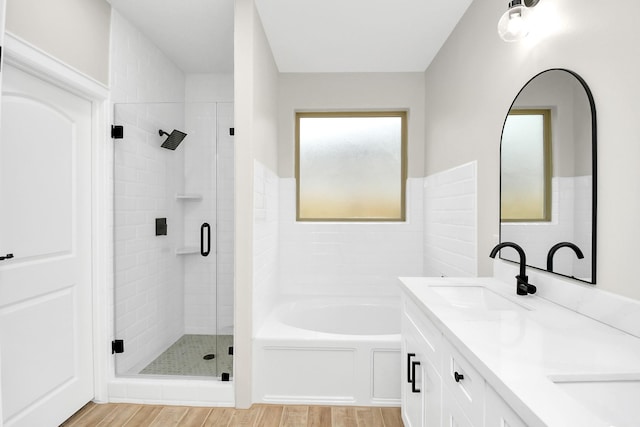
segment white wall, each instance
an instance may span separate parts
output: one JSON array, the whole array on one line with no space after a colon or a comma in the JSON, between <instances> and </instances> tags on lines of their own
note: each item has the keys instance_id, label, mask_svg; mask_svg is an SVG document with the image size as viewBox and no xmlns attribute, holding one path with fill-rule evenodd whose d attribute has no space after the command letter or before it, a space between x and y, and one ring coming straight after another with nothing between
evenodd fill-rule
<instances>
[{"instance_id":1,"label":"white wall","mask_svg":"<svg viewBox=\"0 0 640 427\"><path fill-rule=\"evenodd\" d=\"M51 1L29 0L6 0L6 30L30 43L66 63L72 67L104 84L109 84L109 53L110 5L104 0L63 0Z\"/></svg>"},{"instance_id":2,"label":"white wall","mask_svg":"<svg viewBox=\"0 0 640 427\"><path fill-rule=\"evenodd\" d=\"M252 357L252 336L254 272L253 262L254 252L254 198L253 183L254 160L258 160L271 170L277 170L277 100L278 72L253 0L236 0L235 5L234 85L235 119L236 134L235 139L235 216L236 222L235 237L236 241L235 254L235 313L234 381L236 393L236 407L245 408L251 406Z\"/></svg>"},{"instance_id":3,"label":"white wall","mask_svg":"<svg viewBox=\"0 0 640 427\"><path fill-rule=\"evenodd\" d=\"M279 141L278 154L279 177L293 177L295 160L295 111L382 110L408 110L408 177L424 177L424 81L422 73L286 73L280 75L278 99L278 137Z\"/></svg>"},{"instance_id":4,"label":"white wall","mask_svg":"<svg viewBox=\"0 0 640 427\"><path fill-rule=\"evenodd\" d=\"M233 74L223 73L216 74L212 73L202 73L198 74L186 74L186 80L185 97L187 102L193 103L198 102L233 102L234 88L234 78Z\"/></svg>"},{"instance_id":5,"label":"white wall","mask_svg":"<svg viewBox=\"0 0 640 427\"><path fill-rule=\"evenodd\" d=\"M634 196L640 176L637 160L640 156L640 123L637 119L637 101L640 97L640 86L636 78L640 73L640 55L635 54L640 32L635 20L640 12L640 3L630 0L623 0L613 5L606 2L571 0L542 0L535 10L538 15L545 15L537 32L521 43L505 43L497 36L496 25L506 6L504 0L486 0L473 3L425 74L426 104L426 141L425 166L428 175L464 162L478 160L479 210L479 274L491 274L491 264L488 254L495 243L499 224L499 144L502 125L512 100L528 79L544 69L561 67L571 69L583 77L593 92L598 116L598 240L597 284L599 288L640 299L640 291L632 267L636 262L635 243L640 240L640 228L634 226L640 213L640 198Z\"/></svg>"},{"instance_id":6,"label":"white wall","mask_svg":"<svg viewBox=\"0 0 640 427\"><path fill-rule=\"evenodd\" d=\"M185 74L143 34L119 13L113 9L112 13L111 52L111 97L112 103L173 102L185 102Z\"/></svg>"}]
</instances>

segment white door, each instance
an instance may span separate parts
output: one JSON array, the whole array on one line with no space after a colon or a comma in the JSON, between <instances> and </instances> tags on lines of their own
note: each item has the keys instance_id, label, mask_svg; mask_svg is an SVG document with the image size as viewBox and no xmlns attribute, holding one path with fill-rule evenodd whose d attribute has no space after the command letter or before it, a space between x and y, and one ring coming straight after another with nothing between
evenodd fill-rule
<instances>
[{"instance_id":1,"label":"white door","mask_svg":"<svg viewBox=\"0 0 640 427\"><path fill-rule=\"evenodd\" d=\"M91 262L91 102L10 66L4 66L0 129L0 260L0 298L0 353L2 397L2 414L4 426L57 426L93 397Z\"/></svg>"}]
</instances>

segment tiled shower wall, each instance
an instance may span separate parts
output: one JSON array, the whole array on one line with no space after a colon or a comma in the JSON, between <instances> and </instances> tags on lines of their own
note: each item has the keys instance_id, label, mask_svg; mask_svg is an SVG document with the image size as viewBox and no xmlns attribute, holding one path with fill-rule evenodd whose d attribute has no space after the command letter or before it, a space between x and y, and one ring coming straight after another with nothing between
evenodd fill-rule
<instances>
[{"instance_id":1,"label":"tiled shower wall","mask_svg":"<svg viewBox=\"0 0 640 427\"><path fill-rule=\"evenodd\" d=\"M181 255L185 265L184 272L184 293L185 333L216 335L216 255L215 251L216 209L215 181L216 177L216 152L215 148L216 128L216 103L187 103L185 107L186 131L188 135L181 148L185 156L184 172L185 180L184 193L198 196L192 199L182 199L181 203L184 210L184 222L185 226L184 247L197 249L195 253ZM211 251L207 257L200 256L200 238L201 226L205 223L209 223L211 234Z\"/></svg>"},{"instance_id":2,"label":"tiled shower wall","mask_svg":"<svg viewBox=\"0 0 640 427\"><path fill-rule=\"evenodd\" d=\"M172 102L185 102L185 75L178 67L143 34L114 9L112 9L111 26L111 79L110 83L111 99L113 103Z\"/></svg>"},{"instance_id":3,"label":"tiled shower wall","mask_svg":"<svg viewBox=\"0 0 640 427\"><path fill-rule=\"evenodd\" d=\"M234 148L229 128L233 126L233 107L231 103L186 103L186 126L189 140L185 142L185 182L184 193L199 195L199 199L186 199L182 202L184 208L185 234L184 247L200 247L200 231L203 224L208 222L211 231L210 254L204 258L199 253L184 255L185 317L185 334L233 334L233 289L234 223L233 213L234 197Z\"/></svg>"},{"instance_id":4,"label":"tiled shower wall","mask_svg":"<svg viewBox=\"0 0 640 427\"><path fill-rule=\"evenodd\" d=\"M234 147L230 129L233 125L233 74L189 74L186 78L186 93L185 116L189 136L185 146L185 185L184 192L202 195L202 200L192 200L185 203L185 247L200 247L200 228L205 221L211 226L211 253L206 258L196 254L185 256L185 334L218 334L227 335L233 333L233 312L234 292L233 287L234 247Z\"/></svg>"},{"instance_id":5,"label":"tiled shower wall","mask_svg":"<svg viewBox=\"0 0 640 427\"><path fill-rule=\"evenodd\" d=\"M218 102L217 107L217 167L218 171L216 191L217 195L217 278L216 286L217 292L217 333L223 335L234 334L234 271L235 237L234 201L235 183L235 170L234 163L235 155L234 138L230 133L230 128L234 127L234 105L229 102Z\"/></svg>"},{"instance_id":6,"label":"tiled shower wall","mask_svg":"<svg viewBox=\"0 0 640 427\"><path fill-rule=\"evenodd\" d=\"M175 255L175 249L183 239L182 208L175 203L175 194L183 185L183 152L167 150L159 147L160 139L157 130L162 127L184 128L182 121L182 104L116 104L115 115L119 123L125 127L125 139L114 141L115 146L115 271L116 337L125 341L127 351L119 355L116 361L118 373L135 373L180 336L184 328L183 295L183 264ZM165 218L167 222L167 235L156 236L155 223L156 218Z\"/></svg>"}]
</instances>

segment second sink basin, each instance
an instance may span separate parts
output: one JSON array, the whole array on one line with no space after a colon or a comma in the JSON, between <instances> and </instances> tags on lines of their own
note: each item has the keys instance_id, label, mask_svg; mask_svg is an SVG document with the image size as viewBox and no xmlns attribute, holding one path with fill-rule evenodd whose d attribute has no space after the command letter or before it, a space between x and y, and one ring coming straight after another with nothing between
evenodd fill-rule
<instances>
[{"instance_id":1,"label":"second sink basin","mask_svg":"<svg viewBox=\"0 0 640 427\"><path fill-rule=\"evenodd\" d=\"M525 306L514 302L498 294L483 286L431 286L430 288L453 306L460 308L489 310L494 311L530 310Z\"/></svg>"},{"instance_id":2,"label":"second sink basin","mask_svg":"<svg viewBox=\"0 0 640 427\"><path fill-rule=\"evenodd\" d=\"M640 406L637 401L640 394L640 374L620 374L618 375L572 375L552 376L548 377L566 393L581 403L596 415L616 427L637 427L640 419Z\"/></svg>"}]
</instances>

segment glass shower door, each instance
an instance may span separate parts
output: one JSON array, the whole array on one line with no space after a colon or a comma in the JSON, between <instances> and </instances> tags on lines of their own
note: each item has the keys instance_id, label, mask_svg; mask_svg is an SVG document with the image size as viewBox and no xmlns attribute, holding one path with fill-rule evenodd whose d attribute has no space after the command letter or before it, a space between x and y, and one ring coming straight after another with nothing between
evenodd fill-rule
<instances>
[{"instance_id":1,"label":"glass shower door","mask_svg":"<svg viewBox=\"0 0 640 427\"><path fill-rule=\"evenodd\" d=\"M218 361L216 266L217 252L216 207L216 104L159 103L155 104L116 104L114 113L115 123L124 126L124 137L114 142L115 338L124 341L124 352L116 355L116 375L167 375L219 377ZM186 133L180 144L163 144L169 137L160 131L170 134L175 130Z\"/></svg>"}]
</instances>

